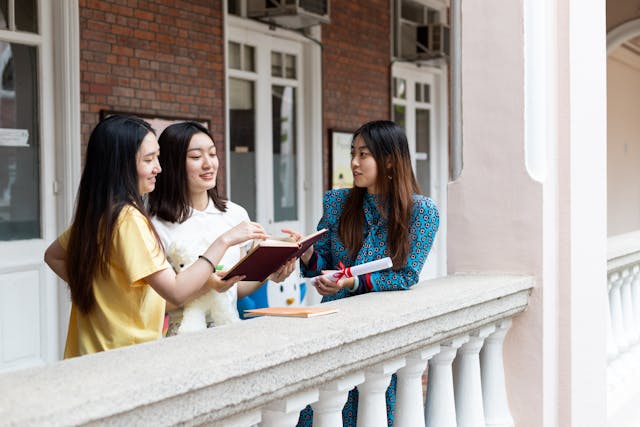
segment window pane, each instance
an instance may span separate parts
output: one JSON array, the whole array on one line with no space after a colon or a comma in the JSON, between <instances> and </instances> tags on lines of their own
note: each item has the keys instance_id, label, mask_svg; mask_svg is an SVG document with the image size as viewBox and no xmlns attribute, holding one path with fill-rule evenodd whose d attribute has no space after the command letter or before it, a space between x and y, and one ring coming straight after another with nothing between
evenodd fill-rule
<instances>
[{"instance_id":1,"label":"window pane","mask_svg":"<svg viewBox=\"0 0 640 427\"><path fill-rule=\"evenodd\" d=\"M404 79L397 78L393 78L394 88L393 87L394 92L393 96L396 98L402 99L406 99L406 80Z\"/></svg>"},{"instance_id":2,"label":"window pane","mask_svg":"<svg viewBox=\"0 0 640 427\"><path fill-rule=\"evenodd\" d=\"M296 154L297 149L296 132L296 95L295 88L283 86L272 86L273 159L274 217L275 221L297 220L297 175Z\"/></svg>"},{"instance_id":3,"label":"window pane","mask_svg":"<svg viewBox=\"0 0 640 427\"><path fill-rule=\"evenodd\" d=\"M430 102L430 85L428 84L424 84L415 82L415 100L418 102Z\"/></svg>"},{"instance_id":4,"label":"window pane","mask_svg":"<svg viewBox=\"0 0 640 427\"><path fill-rule=\"evenodd\" d=\"M230 191L231 199L245 208L251 219L256 220L256 170L255 147L255 116L254 93L254 83L250 81L229 78L229 96L230 164L229 174L230 178Z\"/></svg>"},{"instance_id":5,"label":"window pane","mask_svg":"<svg viewBox=\"0 0 640 427\"><path fill-rule=\"evenodd\" d=\"M239 70L241 69L241 54L240 56L241 45L235 42L228 42L228 54L229 68Z\"/></svg>"},{"instance_id":6,"label":"window pane","mask_svg":"<svg viewBox=\"0 0 640 427\"><path fill-rule=\"evenodd\" d=\"M9 20L8 17L8 0L0 0L0 29L8 29Z\"/></svg>"},{"instance_id":7,"label":"window pane","mask_svg":"<svg viewBox=\"0 0 640 427\"><path fill-rule=\"evenodd\" d=\"M424 17L424 7L421 5L411 1L403 0L401 7L401 17L407 20L418 23L423 23Z\"/></svg>"},{"instance_id":8,"label":"window pane","mask_svg":"<svg viewBox=\"0 0 640 427\"><path fill-rule=\"evenodd\" d=\"M430 158L429 154L430 138L430 111L425 109L416 109L416 177L423 193L428 196L430 191Z\"/></svg>"},{"instance_id":9,"label":"window pane","mask_svg":"<svg viewBox=\"0 0 640 427\"><path fill-rule=\"evenodd\" d=\"M393 116L392 118L395 123L406 131L405 107L405 106L397 104L394 104L393 109L393 113L392 111Z\"/></svg>"},{"instance_id":10,"label":"window pane","mask_svg":"<svg viewBox=\"0 0 640 427\"><path fill-rule=\"evenodd\" d=\"M15 11L16 29L22 31L37 33L38 32L37 5L37 0L20 0L15 2Z\"/></svg>"},{"instance_id":11,"label":"window pane","mask_svg":"<svg viewBox=\"0 0 640 427\"><path fill-rule=\"evenodd\" d=\"M322 15L327 14L328 10L328 1L318 0L299 0L300 7L307 11L315 14ZM296 4L296 0L285 0L285 4Z\"/></svg>"},{"instance_id":12,"label":"window pane","mask_svg":"<svg viewBox=\"0 0 640 427\"><path fill-rule=\"evenodd\" d=\"M0 220L0 241L41 238L40 221L40 178L38 97L37 51L35 47L0 42Z\"/></svg>"},{"instance_id":13,"label":"window pane","mask_svg":"<svg viewBox=\"0 0 640 427\"><path fill-rule=\"evenodd\" d=\"M417 50L417 46L416 42L417 38L417 27L412 24L401 23L400 28L401 55L406 58L411 58L416 56Z\"/></svg>"},{"instance_id":14,"label":"window pane","mask_svg":"<svg viewBox=\"0 0 640 427\"><path fill-rule=\"evenodd\" d=\"M428 18L428 23L439 23L440 21L440 13L436 10L432 9L428 9L428 14L427 12Z\"/></svg>"},{"instance_id":15,"label":"window pane","mask_svg":"<svg viewBox=\"0 0 640 427\"><path fill-rule=\"evenodd\" d=\"M296 77L296 57L293 55L285 55L285 77L288 78L295 79Z\"/></svg>"},{"instance_id":16,"label":"window pane","mask_svg":"<svg viewBox=\"0 0 640 427\"><path fill-rule=\"evenodd\" d=\"M240 7L241 0L228 0L227 3L228 6L227 9L228 14L235 15L239 16L241 12Z\"/></svg>"},{"instance_id":17,"label":"window pane","mask_svg":"<svg viewBox=\"0 0 640 427\"><path fill-rule=\"evenodd\" d=\"M278 52L271 52L271 75L274 77L283 77L282 66L282 54Z\"/></svg>"},{"instance_id":18,"label":"window pane","mask_svg":"<svg viewBox=\"0 0 640 427\"><path fill-rule=\"evenodd\" d=\"M244 58L243 70L248 71L255 71L255 67L254 52L255 50L253 46L245 45L243 46Z\"/></svg>"}]
</instances>

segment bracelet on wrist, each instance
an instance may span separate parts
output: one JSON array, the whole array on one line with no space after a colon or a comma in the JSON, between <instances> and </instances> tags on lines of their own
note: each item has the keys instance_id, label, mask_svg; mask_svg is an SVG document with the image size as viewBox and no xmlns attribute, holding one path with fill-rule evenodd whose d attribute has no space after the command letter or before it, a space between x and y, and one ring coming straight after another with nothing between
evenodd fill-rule
<instances>
[{"instance_id":1,"label":"bracelet on wrist","mask_svg":"<svg viewBox=\"0 0 640 427\"><path fill-rule=\"evenodd\" d=\"M355 292L358 288L359 284L359 281L358 276L353 276L354 282L353 286L349 288L350 293L351 292Z\"/></svg>"},{"instance_id":2,"label":"bracelet on wrist","mask_svg":"<svg viewBox=\"0 0 640 427\"><path fill-rule=\"evenodd\" d=\"M203 255L199 255L198 258L199 259L201 259L207 262L211 267L214 273L216 271L216 267L215 265L210 259Z\"/></svg>"}]
</instances>

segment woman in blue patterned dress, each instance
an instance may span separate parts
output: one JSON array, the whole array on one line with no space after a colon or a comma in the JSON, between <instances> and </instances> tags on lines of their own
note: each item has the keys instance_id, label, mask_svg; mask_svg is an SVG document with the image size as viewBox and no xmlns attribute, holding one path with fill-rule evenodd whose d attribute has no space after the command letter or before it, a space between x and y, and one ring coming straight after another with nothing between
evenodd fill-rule
<instances>
[{"instance_id":1,"label":"woman in blue patterned dress","mask_svg":"<svg viewBox=\"0 0 640 427\"><path fill-rule=\"evenodd\" d=\"M391 121L375 121L364 124L353 135L351 154L351 165L354 181L354 188L333 190L325 193L323 201L323 215L317 227L330 230L320 240L301 257L302 273L308 277L318 276L324 270L335 270L340 268L340 264L351 266L390 256L393 262L393 268L356 277L342 278L336 282L323 278L316 279L316 288L323 297L323 302L375 291L406 290L417 283L439 226L439 215L434 202L421 194L411 166L408 143L403 129ZM358 401L358 391L355 387L350 393L343 411L343 426L356 426ZM388 426L393 426L395 402L396 377L394 374L386 393ZM312 409L308 407L302 413L297 426L311 426L313 417Z\"/></svg>"}]
</instances>

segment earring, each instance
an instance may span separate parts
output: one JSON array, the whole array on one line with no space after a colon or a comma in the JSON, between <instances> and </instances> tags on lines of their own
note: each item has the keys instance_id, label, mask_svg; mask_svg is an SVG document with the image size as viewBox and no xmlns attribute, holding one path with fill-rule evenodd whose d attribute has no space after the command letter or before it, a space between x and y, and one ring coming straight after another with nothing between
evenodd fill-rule
<instances>
[{"instance_id":1,"label":"earring","mask_svg":"<svg viewBox=\"0 0 640 427\"><path fill-rule=\"evenodd\" d=\"M390 175L389 175L386 177L390 180L392 180L392 176Z\"/></svg>"}]
</instances>

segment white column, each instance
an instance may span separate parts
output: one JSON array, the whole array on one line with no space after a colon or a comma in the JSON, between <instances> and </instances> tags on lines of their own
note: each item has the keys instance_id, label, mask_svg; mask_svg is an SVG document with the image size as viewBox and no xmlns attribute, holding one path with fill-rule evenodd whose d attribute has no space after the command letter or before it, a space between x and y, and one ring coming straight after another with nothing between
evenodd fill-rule
<instances>
[{"instance_id":1,"label":"white column","mask_svg":"<svg viewBox=\"0 0 640 427\"><path fill-rule=\"evenodd\" d=\"M316 427L333 427L342 425L342 410L346 401L348 396L348 392L356 386L364 382L365 376L363 372L358 372L346 376L320 387L319 400L311 405L313 410L313 425Z\"/></svg>"},{"instance_id":2,"label":"white column","mask_svg":"<svg viewBox=\"0 0 640 427\"><path fill-rule=\"evenodd\" d=\"M422 374L424 373L428 360L440 351L440 345L435 345L410 355L406 359L406 366L397 371L397 377L396 407L395 418L395 427L424 427L424 405L422 385Z\"/></svg>"},{"instance_id":3,"label":"white column","mask_svg":"<svg viewBox=\"0 0 640 427\"><path fill-rule=\"evenodd\" d=\"M496 324L496 331L487 338L480 354L482 388L485 417L486 426L513 427L514 423L509 409L506 391L506 387L504 374L503 351L504 338L512 322L509 318Z\"/></svg>"},{"instance_id":4,"label":"white column","mask_svg":"<svg viewBox=\"0 0 640 427\"><path fill-rule=\"evenodd\" d=\"M265 406L262 411L262 427L291 427L296 426L301 410L309 404L318 400L319 394L318 389L313 389L291 395Z\"/></svg>"},{"instance_id":5,"label":"white column","mask_svg":"<svg viewBox=\"0 0 640 427\"><path fill-rule=\"evenodd\" d=\"M464 344L460 349L454 364L454 383L455 401L457 421L458 427L485 427L485 419L483 407L480 364L479 354L484 342L485 338L495 331L495 325L490 325L472 333L469 338L469 342Z\"/></svg>"},{"instance_id":6,"label":"white column","mask_svg":"<svg viewBox=\"0 0 640 427\"><path fill-rule=\"evenodd\" d=\"M457 349L468 340L468 336L464 336L441 344L440 352L429 360L427 395L425 409L425 418L426 426L431 427L457 427L452 372L451 364L456 354Z\"/></svg>"},{"instance_id":7,"label":"white column","mask_svg":"<svg viewBox=\"0 0 640 427\"><path fill-rule=\"evenodd\" d=\"M385 393L390 383L391 375L406 364L405 359L397 359L385 362L378 365L365 371L365 382L358 387L359 395L357 423L357 427L386 427L387 423L386 400Z\"/></svg>"}]
</instances>

